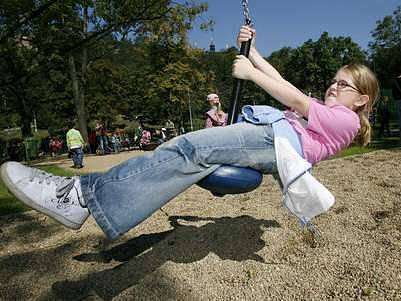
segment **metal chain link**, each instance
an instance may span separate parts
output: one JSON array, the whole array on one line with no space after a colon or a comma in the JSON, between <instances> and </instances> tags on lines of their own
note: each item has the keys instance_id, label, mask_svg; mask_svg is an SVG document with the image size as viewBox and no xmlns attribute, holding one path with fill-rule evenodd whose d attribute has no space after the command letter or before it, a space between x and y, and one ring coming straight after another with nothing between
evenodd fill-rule
<instances>
[{"instance_id":1,"label":"metal chain link","mask_svg":"<svg viewBox=\"0 0 401 301\"><path fill-rule=\"evenodd\" d=\"M244 14L245 21L247 25L251 25L252 21L251 21L249 9L248 0L242 0L243 12L243 16Z\"/></svg>"}]
</instances>

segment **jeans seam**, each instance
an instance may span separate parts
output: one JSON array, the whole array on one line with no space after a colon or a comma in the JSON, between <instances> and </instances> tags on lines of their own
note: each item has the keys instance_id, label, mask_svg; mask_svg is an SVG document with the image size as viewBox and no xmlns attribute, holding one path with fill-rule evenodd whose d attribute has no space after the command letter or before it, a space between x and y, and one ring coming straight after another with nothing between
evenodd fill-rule
<instances>
[{"instance_id":1,"label":"jeans seam","mask_svg":"<svg viewBox=\"0 0 401 301\"><path fill-rule=\"evenodd\" d=\"M267 147L265 146L261 146L249 147L245 147L241 146L243 147L229 147L232 149L238 149L242 150L245 149L250 150L259 149L263 149ZM217 150L228 148L226 147L199 147L200 150L211 149L209 148L219 149Z\"/></svg>"},{"instance_id":2,"label":"jeans seam","mask_svg":"<svg viewBox=\"0 0 401 301\"><path fill-rule=\"evenodd\" d=\"M149 165L144 168L129 175L128 176L116 179L113 179L102 181L102 185L99 188L105 185L105 184L112 183L116 181L121 181L126 180L133 176L136 176L140 174L149 170L150 169L173 160L177 159L180 156L175 156L175 157L167 159L167 160L158 161L157 164Z\"/></svg>"},{"instance_id":3,"label":"jeans seam","mask_svg":"<svg viewBox=\"0 0 401 301\"><path fill-rule=\"evenodd\" d=\"M95 207L96 215L99 219L100 224L104 226L101 228L105 229L105 233L113 239L119 236L119 232L116 229L119 227L115 227L111 220L109 218L98 203L96 198L93 198L93 206Z\"/></svg>"}]
</instances>

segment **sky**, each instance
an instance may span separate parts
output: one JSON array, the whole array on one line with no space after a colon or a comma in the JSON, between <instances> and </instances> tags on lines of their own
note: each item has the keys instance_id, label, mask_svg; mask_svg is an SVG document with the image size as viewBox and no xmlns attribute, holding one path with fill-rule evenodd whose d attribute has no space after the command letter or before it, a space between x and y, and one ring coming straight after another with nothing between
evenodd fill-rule
<instances>
[{"instance_id":1,"label":"sky","mask_svg":"<svg viewBox=\"0 0 401 301\"><path fill-rule=\"evenodd\" d=\"M348 36L366 51L368 43L373 40L371 33L376 27L376 22L393 13L397 7L401 5L401 0L306 0L302 1L296 0L248 0L251 18L257 31L256 45L261 55L268 56L273 52L287 46L294 48L300 46L309 39L316 41L325 30L331 37ZM192 46L208 50L212 39L217 51L236 45L236 36L240 27L244 22L241 0L206 0L197 2L208 2L209 10L195 23L194 29L189 34L189 41ZM212 18L215 22L214 31L204 32L198 29L200 22Z\"/></svg>"}]
</instances>

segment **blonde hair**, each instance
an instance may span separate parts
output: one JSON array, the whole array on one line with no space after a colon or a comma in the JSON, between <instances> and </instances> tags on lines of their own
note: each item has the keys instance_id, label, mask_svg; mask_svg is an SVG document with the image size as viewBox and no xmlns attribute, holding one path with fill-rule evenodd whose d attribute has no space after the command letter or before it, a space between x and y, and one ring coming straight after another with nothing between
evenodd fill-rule
<instances>
[{"instance_id":1,"label":"blonde hair","mask_svg":"<svg viewBox=\"0 0 401 301\"><path fill-rule=\"evenodd\" d=\"M371 140L371 134L372 130L369 121L369 115L372 111L373 107L376 102L378 98L379 92L379 84L375 74L366 66L362 64L351 64L343 66L340 70L346 72L352 76L355 85L363 95L367 95L369 98L368 102L362 106L359 107L354 111L358 114L360 122L360 130L354 140L359 144L365 146L369 144Z\"/></svg>"}]
</instances>

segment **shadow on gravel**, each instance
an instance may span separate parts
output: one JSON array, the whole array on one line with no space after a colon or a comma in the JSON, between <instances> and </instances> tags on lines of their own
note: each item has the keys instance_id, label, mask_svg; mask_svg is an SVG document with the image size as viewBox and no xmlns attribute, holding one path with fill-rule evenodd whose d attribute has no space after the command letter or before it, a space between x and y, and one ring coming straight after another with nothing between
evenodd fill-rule
<instances>
[{"instance_id":1,"label":"shadow on gravel","mask_svg":"<svg viewBox=\"0 0 401 301\"><path fill-rule=\"evenodd\" d=\"M30 252L15 254L10 253L10 255L0 257L0 300L32 300L31 290L38 284L29 277L24 279L26 281L15 281L15 279L31 274L40 282L44 279L61 271L65 268L65 258L72 255L80 246L80 241L72 241L54 248L38 248ZM12 285L10 285L9 280L12 280Z\"/></svg>"},{"instance_id":2,"label":"shadow on gravel","mask_svg":"<svg viewBox=\"0 0 401 301\"><path fill-rule=\"evenodd\" d=\"M139 236L107 250L96 253L78 255L73 258L80 261L104 263L113 260L121 263L113 268L81 276L81 281L59 281L54 283L48 295L44 299L69 300L97 299L110 300L128 288L136 284L147 275L155 271L165 263L169 261L177 263L192 263L203 259L210 253L214 253L223 260L227 259L240 262L246 260L253 260L264 263L264 259L255 253L265 247L265 241L261 238L267 227L280 227L279 223L271 220L257 219L249 216L213 218L209 217L181 216L170 216L169 221L173 229L165 232L143 235ZM165 284L166 278L161 288L163 297L175 299L174 283Z\"/></svg>"},{"instance_id":3,"label":"shadow on gravel","mask_svg":"<svg viewBox=\"0 0 401 301\"><path fill-rule=\"evenodd\" d=\"M7 248L8 243L15 241L16 237L18 237L18 240L22 242L27 243L31 242L33 236L38 241L44 240L52 236L56 233L63 231L66 231L64 227L57 223L53 222L51 224L43 222L50 219L44 216L38 217L33 217L26 212L21 213L8 215L1 218L0 225L0 239L1 243L0 248ZM6 233L2 233L1 227L6 226L10 225L8 224L15 225L12 232Z\"/></svg>"}]
</instances>

